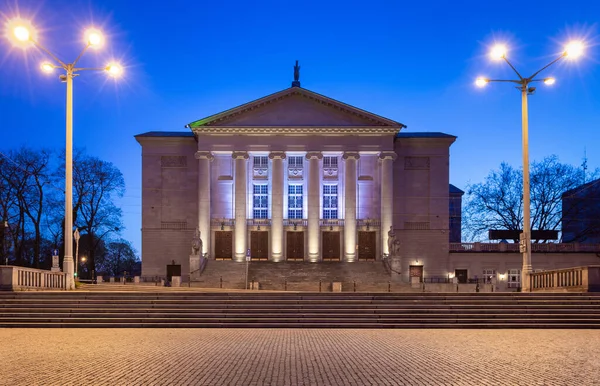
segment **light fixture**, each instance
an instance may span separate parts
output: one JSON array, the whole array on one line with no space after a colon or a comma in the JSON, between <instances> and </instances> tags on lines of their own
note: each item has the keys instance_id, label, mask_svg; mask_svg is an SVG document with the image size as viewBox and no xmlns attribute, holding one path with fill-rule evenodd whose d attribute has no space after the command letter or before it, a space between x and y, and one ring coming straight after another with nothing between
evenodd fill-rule
<instances>
[{"instance_id":1,"label":"light fixture","mask_svg":"<svg viewBox=\"0 0 600 386\"><path fill-rule=\"evenodd\" d=\"M36 35L36 31L29 21L18 18L14 18L16 19L9 20L6 26L6 36L16 45L24 47L35 41Z\"/></svg>"},{"instance_id":2,"label":"light fixture","mask_svg":"<svg viewBox=\"0 0 600 386\"><path fill-rule=\"evenodd\" d=\"M584 50L584 44L580 41L573 41L569 43L568 43L563 54L565 56L570 59L575 59L582 55Z\"/></svg>"},{"instance_id":3,"label":"light fixture","mask_svg":"<svg viewBox=\"0 0 600 386\"><path fill-rule=\"evenodd\" d=\"M556 80L555 78L549 77L544 79L544 83L547 85L551 85L555 84Z\"/></svg>"},{"instance_id":4,"label":"light fixture","mask_svg":"<svg viewBox=\"0 0 600 386\"><path fill-rule=\"evenodd\" d=\"M369 231L370 229L370 223L368 220L366 223L366 230Z\"/></svg>"},{"instance_id":5,"label":"light fixture","mask_svg":"<svg viewBox=\"0 0 600 386\"><path fill-rule=\"evenodd\" d=\"M258 223L257 230L258 231L262 230L261 229L260 223L259 225Z\"/></svg>"},{"instance_id":6,"label":"light fixture","mask_svg":"<svg viewBox=\"0 0 600 386\"><path fill-rule=\"evenodd\" d=\"M481 88L487 85L489 81L488 79L482 77L478 77L475 82L476 86Z\"/></svg>"},{"instance_id":7,"label":"light fixture","mask_svg":"<svg viewBox=\"0 0 600 386\"><path fill-rule=\"evenodd\" d=\"M330 225L329 230L332 231L333 231L333 227L334 226Z\"/></svg>"},{"instance_id":8,"label":"light fixture","mask_svg":"<svg viewBox=\"0 0 600 386\"><path fill-rule=\"evenodd\" d=\"M221 225L221 231L225 230L224 229L224 224L225 226L224 221L222 221L220 225Z\"/></svg>"},{"instance_id":9,"label":"light fixture","mask_svg":"<svg viewBox=\"0 0 600 386\"><path fill-rule=\"evenodd\" d=\"M110 62L105 68L109 75L110 76L115 78L120 77L123 73L123 69L119 64L115 62Z\"/></svg>"},{"instance_id":10,"label":"light fixture","mask_svg":"<svg viewBox=\"0 0 600 386\"><path fill-rule=\"evenodd\" d=\"M294 221L293 226L293 230L296 231L297 229L297 225Z\"/></svg>"},{"instance_id":11,"label":"light fixture","mask_svg":"<svg viewBox=\"0 0 600 386\"><path fill-rule=\"evenodd\" d=\"M55 68L51 63L47 62L43 62L40 66L41 70L45 73L49 73L48 74L53 72Z\"/></svg>"},{"instance_id":12,"label":"light fixture","mask_svg":"<svg viewBox=\"0 0 600 386\"><path fill-rule=\"evenodd\" d=\"M490 57L495 60L500 60L504 58L505 58L507 50L506 46L501 44L498 44L493 47L490 53Z\"/></svg>"},{"instance_id":13,"label":"light fixture","mask_svg":"<svg viewBox=\"0 0 600 386\"><path fill-rule=\"evenodd\" d=\"M86 44L93 48L99 48L103 45L104 41L104 38L102 34L99 30L93 28L89 28L85 33L85 38Z\"/></svg>"}]
</instances>

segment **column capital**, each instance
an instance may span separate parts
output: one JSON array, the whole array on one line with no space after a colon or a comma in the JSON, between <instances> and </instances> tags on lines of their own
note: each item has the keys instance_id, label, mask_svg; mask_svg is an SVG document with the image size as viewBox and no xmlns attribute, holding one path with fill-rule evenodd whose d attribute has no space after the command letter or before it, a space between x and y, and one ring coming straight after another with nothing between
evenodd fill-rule
<instances>
[{"instance_id":1,"label":"column capital","mask_svg":"<svg viewBox=\"0 0 600 386\"><path fill-rule=\"evenodd\" d=\"M235 159L249 159L249 155L247 151L235 151L233 152L232 153L232 158Z\"/></svg>"},{"instance_id":2,"label":"column capital","mask_svg":"<svg viewBox=\"0 0 600 386\"><path fill-rule=\"evenodd\" d=\"M319 159L319 160L323 158L322 152L318 151L312 151L306 153L306 158L307 160L314 159Z\"/></svg>"},{"instance_id":3,"label":"column capital","mask_svg":"<svg viewBox=\"0 0 600 386\"><path fill-rule=\"evenodd\" d=\"M393 161L395 161L397 159L397 155L395 152L391 151L383 151L385 152L380 152L379 157L380 161L381 160L391 159Z\"/></svg>"},{"instance_id":4,"label":"column capital","mask_svg":"<svg viewBox=\"0 0 600 386\"><path fill-rule=\"evenodd\" d=\"M269 153L269 159L273 160L276 159L281 159L281 160L286 158L286 153L283 151L273 151Z\"/></svg>"},{"instance_id":5,"label":"column capital","mask_svg":"<svg viewBox=\"0 0 600 386\"><path fill-rule=\"evenodd\" d=\"M199 160L203 159L207 159L210 161L211 161L215 158L214 157L210 151L196 151L194 155L195 158Z\"/></svg>"},{"instance_id":6,"label":"column capital","mask_svg":"<svg viewBox=\"0 0 600 386\"><path fill-rule=\"evenodd\" d=\"M343 157L344 160L352 159L356 160L360 159L360 156L359 152L355 151L347 151L349 152L344 152Z\"/></svg>"}]
</instances>

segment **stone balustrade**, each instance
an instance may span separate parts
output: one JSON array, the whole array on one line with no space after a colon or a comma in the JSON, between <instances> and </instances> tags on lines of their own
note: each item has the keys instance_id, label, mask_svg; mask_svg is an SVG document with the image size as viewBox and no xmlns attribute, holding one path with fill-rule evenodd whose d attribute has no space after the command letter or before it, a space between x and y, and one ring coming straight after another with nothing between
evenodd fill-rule
<instances>
[{"instance_id":1,"label":"stone balustrade","mask_svg":"<svg viewBox=\"0 0 600 386\"><path fill-rule=\"evenodd\" d=\"M600 266L586 266L584 267L578 267L563 269L550 270L531 273L529 279L531 292L600 292Z\"/></svg>"},{"instance_id":2,"label":"stone balustrade","mask_svg":"<svg viewBox=\"0 0 600 386\"><path fill-rule=\"evenodd\" d=\"M515 243L487 243L476 242L472 243L449 243L449 250L451 252L519 252L519 244ZM531 248L532 252L541 253L546 253L583 252L600 252L600 244L561 243L532 243Z\"/></svg>"},{"instance_id":3,"label":"stone balustrade","mask_svg":"<svg viewBox=\"0 0 600 386\"><path fill-rule=\"evenodd\" d=\"M53 272L45 270L13 266L0 266L0 290L5 290L12 291L16 290L41 289L66 289L66 274L62 272Z\"/></svg>"}]
</instances>

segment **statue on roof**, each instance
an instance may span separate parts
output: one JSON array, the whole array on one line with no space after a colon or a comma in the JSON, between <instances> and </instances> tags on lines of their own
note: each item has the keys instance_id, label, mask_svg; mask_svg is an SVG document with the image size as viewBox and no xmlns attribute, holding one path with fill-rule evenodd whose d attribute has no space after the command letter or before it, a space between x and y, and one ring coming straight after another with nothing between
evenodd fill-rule
<instances>
[{"instance_id":1,"label":"statue on roof","mask_svg":"<svg viewBox=\"0 0 600 386\"><path fill-rule=\"evenodd\" d=\"M296 60L296 63L294 67L294 80L292 83L292 87L300 87L299 77L300 75L300 67L298 64L298 60Z\"/></svg>"}]
</instances>

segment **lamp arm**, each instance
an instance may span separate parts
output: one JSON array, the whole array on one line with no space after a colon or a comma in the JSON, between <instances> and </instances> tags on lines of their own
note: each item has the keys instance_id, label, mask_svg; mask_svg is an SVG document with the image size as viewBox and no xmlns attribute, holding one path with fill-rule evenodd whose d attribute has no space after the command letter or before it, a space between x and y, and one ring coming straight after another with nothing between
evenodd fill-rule
<instances>
[{"instance_id":1,"label":"lamp arm","mask_svg":"<svg viewBox=\"0 0 600 386\"><path fill-rule=\"evenodd\" d=\"M565 54L563 54L557 58L539 70L532 75L528 78L531 81L536 76L544 70L552 65L564 57L565 57Z\"/></svg>"},{"instance_id":2,"label":"lamp arm","mask_svg":"<svg viewBox=\"0 0 600 386\"><path fill-rule=\"evenodd\" d=\"M508 80L490 79L486 79L487 82L507 82L519 84L522 84L522 81L520 80Z\"/></svg>"},{"instance_id":3,"label":"lamp arm","mask_svg":"<svg viewBox=\"0 0 600 386\"><path fill-rule=\"evenodd\" d=\"M60 64L60 67L64 68L66 71L67 67L67 64L62 61L55 55L36 41L32 40L33 44L38 48L44 52L48 55L58 63Z\"/></svg>"},{"instance_id":4,"label":"lamp arm","mask_svg":"<svg viewBox=\"0 0 600 386\"><path fill-rule=\"evenodd\" d=\"M85 71L106 71L106 70L105 66L104 68L74 68L73 70L74 72Z\"/></svg>"},{"instance_id":5,"label":"lamp arm","mask_svg":"<svg viewBox=\"0 0 600 386\"><path fill-rule=\"evenodd\" d=\"M504 55L503 58L505 61L513 70L518 76L520 80L522 80L524 79L516 69Z\"/></svg>"},{"instance_id":6,"label":"lamp arm","mask_svg":"<svg viewBox=\"0 0 600 386\"><path fill-rule=\"evenodd\" d=\"M90 45L89 43L85 45L83 49L77 57L72 64L74 66L76 65L78 61L79 61Z\"/></svg>"}]
</instances>

